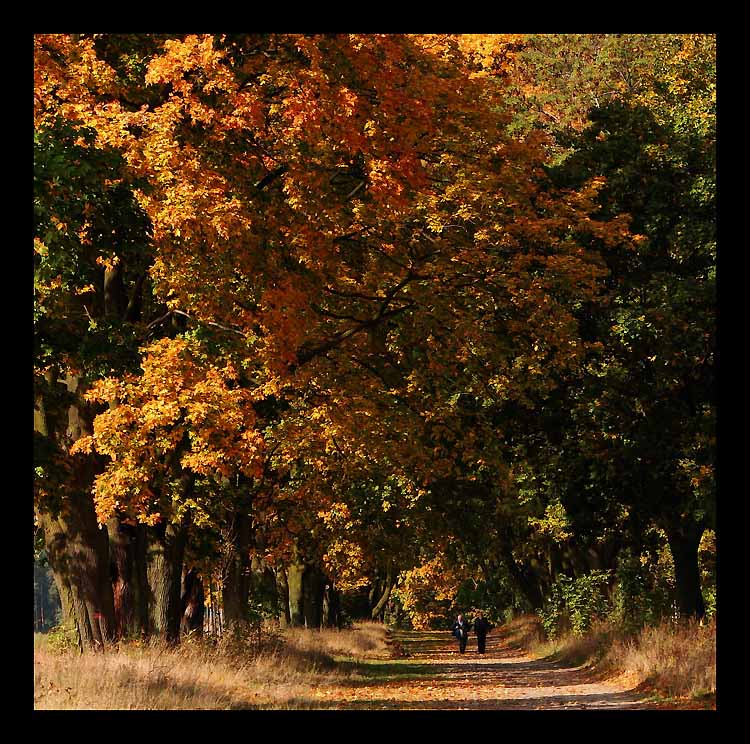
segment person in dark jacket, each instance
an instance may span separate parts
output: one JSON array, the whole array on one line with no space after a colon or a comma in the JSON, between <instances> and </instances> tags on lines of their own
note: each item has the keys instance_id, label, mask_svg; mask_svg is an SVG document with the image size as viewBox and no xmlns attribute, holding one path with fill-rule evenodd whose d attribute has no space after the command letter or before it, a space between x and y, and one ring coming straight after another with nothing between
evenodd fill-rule
<instances>
[{"instance_id":1,"label":"person in dark jacket","mask_svg":"<svg viewBox=\"0 0 750 744\"><path fill-rule=\"evenodd\" d=\"M459 649L460 653L465 653L470 626L468 620L466 620L462 614L459 614L456 621L453 626L453 635L459 640Z\"/></svg>"},{"instance_id":2,"label":"person in dark jacket","mask_svg":"<svg viewBox=\"0 0 750 744\"><path fill-rule=\"evenodd\" d=\"M479 610L478 617L474 620L473 629L477 637L478 653L483 654L485 653L486 638L488 632L493 629L494 626L487 621L483 616L483 612Z\"/></svg>"}]
</instances>

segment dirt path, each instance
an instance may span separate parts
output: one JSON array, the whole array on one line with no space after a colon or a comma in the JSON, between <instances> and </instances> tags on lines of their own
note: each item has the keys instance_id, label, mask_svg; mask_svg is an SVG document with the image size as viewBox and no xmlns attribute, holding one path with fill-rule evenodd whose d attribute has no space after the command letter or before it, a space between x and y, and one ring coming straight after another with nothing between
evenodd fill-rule
<instances>
[{"instance_id":1,"label":"dirt path","mask_svg":"<svg viewBox=\"0 0 750 744\"><path fill-rule=\"evenodd\" d=\"M402 647L407 656L383 661L368 661L362 674L344 685L318 688L316 696L322 708L353 709L615 709L641 709L651 707L638 692L619 681L595 681L581 668L566 668L552 662L537 660L509 647L497 633L489 634L485 656L478 655L475 638L471 638L466 654L460 655L448 632L407 632L394 634L394 641Z\"/></svg>"}]
</instances>

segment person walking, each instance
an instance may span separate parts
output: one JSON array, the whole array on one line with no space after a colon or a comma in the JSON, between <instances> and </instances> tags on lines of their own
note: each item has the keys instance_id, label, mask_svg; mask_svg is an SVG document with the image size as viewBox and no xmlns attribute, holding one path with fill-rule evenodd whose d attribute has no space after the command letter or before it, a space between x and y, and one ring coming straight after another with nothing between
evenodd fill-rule
<instances>
[{"instance_id":1,"label":"person walking","mask_svg":"<svg viewBox=\"0 0 750 744\"><path fill-rule=\"evenodd\" d=\"M459 649L460 653L465 653L469 631L469 624L462 614L459 614L456 621L453 626L453 635L459 640Z\"/></svg>"},{"instance_id":2,"label":"person walking","mask_svg":"<svg viewBox=\"0 0 750 744\"><path fill-rule=\"evenodd\" d=\"M487 633L495 627L485 619L482 611L478 611L478 617L474 619L473 628L477 638L478 653L485 654L486 640Z\"/></svg>"}]
</instances>

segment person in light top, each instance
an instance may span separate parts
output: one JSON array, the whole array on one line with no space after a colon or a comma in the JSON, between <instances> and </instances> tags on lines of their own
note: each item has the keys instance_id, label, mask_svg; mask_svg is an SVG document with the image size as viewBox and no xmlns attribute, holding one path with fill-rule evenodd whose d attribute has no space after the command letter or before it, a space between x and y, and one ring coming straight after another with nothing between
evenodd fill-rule
<instances>
[{"instance_id":1,"label":"person in light top","mask_svg":"<svg viewBox=\"0 0 750 744\"><path fill-rule=\"evenodd\" d=\"M463 614L459 614L452 630L453 634L459 641L459 650L461 654L465 652L468 639L469 629L469 622L464 618Z\"/></svg>"}]
</instances>

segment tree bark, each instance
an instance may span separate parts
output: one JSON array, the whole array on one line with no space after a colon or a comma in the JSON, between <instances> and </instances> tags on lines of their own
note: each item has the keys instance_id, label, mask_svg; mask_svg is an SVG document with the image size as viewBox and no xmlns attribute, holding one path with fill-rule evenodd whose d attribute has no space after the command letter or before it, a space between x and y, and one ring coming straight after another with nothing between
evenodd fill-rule
<instances>
[{"instance_id":1,"label":"tree bark","mask_svg":"<svg viewBox=\"0 0 750 744\"><path fill-rule=\"evenodd\" d=\"M277 567L275 571L276 586L279 598L279 604L280 610L278 618L281 628L286 627L291 624L289 592L286 569L283 567Z\"/></svg>"},{"instance_id":2,"label":"tree bark","mask_svg":"<svg viewBox=\"0 0 750 744\"><path fill-rule=\"evenodd\" d=\"M705 615L705 606L701 590L698 556L698 548L705 526L692 521L684 521L679 524L669 524L664 527L674 564L678 609L681 616L701 618Z\"/></svg>"},{"instance_id":3,"label":"tree bark","mask_svg":"<svg viewBox=\"0 0 750 744\"><path fill-rule=\"evenodd\" d=\"M133 545L134 559L132 579L132 587L133 593L135 630L136 634L145 638L149 632L149 601L150 591L148 581L147 548L148 540L147 532L149 528L141 522L134 526L134 540Z\"/></svg>"},{"instance_id":4,"label":"tree bark","mask_svg":"<svg viewBox=\"0 0 750 744\"><path fill-rule=\"evenodd\" d=\"M308 564L305 568L303 575L303 605L305 626L309 628L320 628L323 623L323 602L327 578L317 566Z\"/></svg>"},{"instance_id":5,"label":"tree bark","mask_svg":"<svg viewBox=\"0 0 750 744\"><path fill-rule=\"evenodd\" d=\"M136 614L134 581L135 569L135 530L131 526L121 523L119 518L115 516L108 520L107 525L110 550L110 568L113 590L115 621L115 632L118 639L137 635L139 631Z\"/></svg>"},{"instance_id":6,"label":"tree bark","mask_svg":"<svg viewBox=\"0 0 750 744\"><path fill-rule=\"evenodd\" d=\"M105 317L111 320L118 320L123 317L126 308L125 295L125 289L123 279L123 266L121 261L118 262L112 266L105 269L104 275L103 288Z\"/></svg>"},{"instance_id":7,"label":"tree bark","mask_svg":"<svg viewBox=\"0 0 750 744\"><path fill-rule=\"evenodd\" d=\"M177 643L179 639L179 632L182 613L181 592L182 567L187 536L187 529L186 525L163 522L148 530L147 553L147 575L149 591L149 632L171 643Z\"/></svg>"},{"instance_id":8,"label":"tree bark","mask_svg":"<svg viewBox=\"0 0 750 744\"><path fill-rule=\"evenodd\" d=\"M335 627L340 629L341 625L341 609L339 592L335 588L331 581L325 586L323 604L323 625L327 627Z\"/></svg>"},{"instance_id":9,"label":"tree bark","mask_svg":"<svg viewBox=\"0 0 750 744\"><path fill-rule=\"evenodd\" d=\"M184 573L182 582L181 615L180 631L182 635L193 633L202 637L205 612L203 581L196 568L191 568L188 572Z\"/></svg>"},{"instance_id":10,"label":"tree bark","mask_svg":"<svg viewBox=\"0 0 750 744\"><path fill-rule=\"evenodd\" d=\"M383 592L375 605L371 611L371 616L373 620L379 619L382 621L384 617L385 608L395 582L394 581L392 566L389 564L387 568Z\"/></svg>"},{"instance_id":11,"label":"tree bark","mask_svg":"<svg viewBox=\"0 0 750 744\"><path fill-rule=\"evenodd\" d=\"M303 578L305 567L303 563L298 558L286 568L286 574L288 594L289 620L290 627L299 627L304 626L304 608L303 585Z\"/></svg>"},{"instance_id":12,"label":"tree bark","mask_svg":"<svg viewBox=\"0 0 750 744\"><path fill-rule=\"evenodd\" d=\"M250 552L252 531L250 515L244 512L236 511L233 516L230 527L230 546L231 552L223 578L222 591L225 623L227 628L238 627L248 619L247 612L251 578Z\"/></svg>"}]
</instances>

